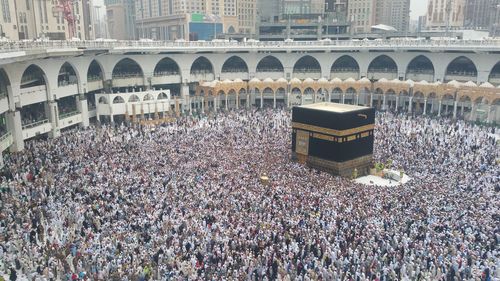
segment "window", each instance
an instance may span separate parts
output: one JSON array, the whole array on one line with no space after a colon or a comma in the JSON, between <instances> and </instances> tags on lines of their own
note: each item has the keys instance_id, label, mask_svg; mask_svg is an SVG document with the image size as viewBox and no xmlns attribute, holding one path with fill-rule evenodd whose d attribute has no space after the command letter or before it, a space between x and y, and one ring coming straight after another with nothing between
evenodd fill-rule
<instances>
[{"instance_id":1,"label":"window","mask_svg":"<svg viewBox=\"0 0 500 281\"><path fill-rule=\"evenodd\" d=\"M10 13L10 9L8 0L1 0L1 5L2 9L3 19L5 23L10 23L11 21Z\"/></svg>"}]
</instances>

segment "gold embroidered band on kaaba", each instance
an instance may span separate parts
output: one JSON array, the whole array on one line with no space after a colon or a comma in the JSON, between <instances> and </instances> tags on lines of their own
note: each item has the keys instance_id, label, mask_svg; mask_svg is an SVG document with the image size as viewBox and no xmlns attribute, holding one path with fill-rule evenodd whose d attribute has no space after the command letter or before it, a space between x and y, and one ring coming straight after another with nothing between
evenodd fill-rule
<instances>
[{"instance_id":1,"label":"gold embroidered band on kaaba","mask_svg":"<svg viewBox=\"0 0 500 281\"><path fill-rule=\"evenodd\" d=\"M316 132L335 136L347 136L355 134L372 130L374 130L375 125L371 124L345 130L337 130L320 127L296 122L292 122L292 128L294 129L298 129L307 130L312 132Z\"/></svg>"}]
</instances>

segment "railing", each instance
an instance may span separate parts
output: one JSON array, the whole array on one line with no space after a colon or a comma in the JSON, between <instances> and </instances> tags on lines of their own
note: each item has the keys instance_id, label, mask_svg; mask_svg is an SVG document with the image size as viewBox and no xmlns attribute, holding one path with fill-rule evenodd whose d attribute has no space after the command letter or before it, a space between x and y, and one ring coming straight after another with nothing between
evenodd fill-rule
<instances>
[{"instance_id":1,"label":"railing","mask_svg":"<svg viewBox=\"0 0 500 281\"><path fill-rule=\"evenodd\" d=\"M45 41L38 42L30 41L9 41L0 43L0 52L8 52L30 50L61 49L102 49L125 48L198 48L202 47L209 48L225 48L229 47L238 48L253 48L314 47L322 46L329 47L383 47L398 48L402 47L437 48L443 48L458 47L465 48L500 47L500 40L493 39L477 40L454 40L450 39L432 40L424 40L400 38L402 39L372 40L334 40L312 41L296 41L286 42L282 41L230 42L226 41L218 42L205 42L191 41L183 42L161 41L144 42L138 41Z\"/></svg>"},{"instance_id":2,"label":"railing","mask_svg":"<svg viewBox=\"0 0 500 281\"><path fill-rule=\"evenodd\" d=\"M23 125L22 128L23 130L33 128L50 122L49 121L48 119L44 119L44 120L37 121L29 124Z\"/></svg>"},{"instance_id":3,"label":"railing","mask_svg":"<svg viewBox=\"0 0 500 281\"><path fill-rule=\"evenodd\" d=\"M11 136L11 132L8 132L6 133L0 137L0 143L2 142Z\"/></svg>"},{"instance_id":4,"label":"railing","mask_svg":"<svg viewBox=\"0 0 500 281\"><path fill-rule=\"evenodd\" d=\"M74 111L70 112L61 114L59 114L59 119L62 119L74 116L80 114L80 112L78 111Z\"/></svg>"}]
</instances>

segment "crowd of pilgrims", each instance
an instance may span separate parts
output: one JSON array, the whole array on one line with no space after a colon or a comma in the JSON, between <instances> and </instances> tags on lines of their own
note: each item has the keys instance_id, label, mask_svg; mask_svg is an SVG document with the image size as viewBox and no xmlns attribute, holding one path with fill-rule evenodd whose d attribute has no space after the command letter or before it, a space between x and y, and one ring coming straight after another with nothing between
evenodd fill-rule
<instances>
[{"instance_id":1,"label":"crowd of pilgrims","mask_svg":"<svg viewBox=\"0 0 500 281\"><path fill-rule=\"evenodd\" d=\"M5 280L146 280L492 280L500 278L499 237L500 148L493 135L495 129L474 125L461 121L383 113L377 113L374 161L392 160L394 169L403 169L413 180L396 187L367 186L311 169L291 161L291 110L253 110L225 112L212 115L180 118L174 123L154 127L97 125L65 132L60 138L27 142L25 151L8 156L2 181L0 223L0 274ZM263 185L258 178L265 173L270 179L270 186Z\"/></svg>"}]
</instances>

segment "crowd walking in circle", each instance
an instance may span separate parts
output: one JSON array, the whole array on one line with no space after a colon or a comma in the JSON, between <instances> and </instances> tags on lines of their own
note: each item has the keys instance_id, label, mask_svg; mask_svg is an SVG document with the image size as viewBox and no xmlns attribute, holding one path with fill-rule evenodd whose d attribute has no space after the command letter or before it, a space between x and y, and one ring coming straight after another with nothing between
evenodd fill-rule
<instances>
[{"instance_id":1,"label":"crowd walking in circle","mask_svg":"<svg viewBox=\"0 0 500 281\"><path fill-rule=\"evenodd\" d=\"M252 109L222 112L212 115L181 117L175 123L152 127L116 125L102 125L65 132L57 139L27 141L25 151L8 156L2 177L0 197L0 278L10 280L494 280L500 278L499 237L500 148L493 129L455 120L382 113L376 115L374 161L392 160L394 168L403 170L414 179L398 187L367 186L311 169L291 161L291 112L287 109ZM262 185L258 178L264 173L270 178L269 186Z\"/></svg>"}]
</instances>

